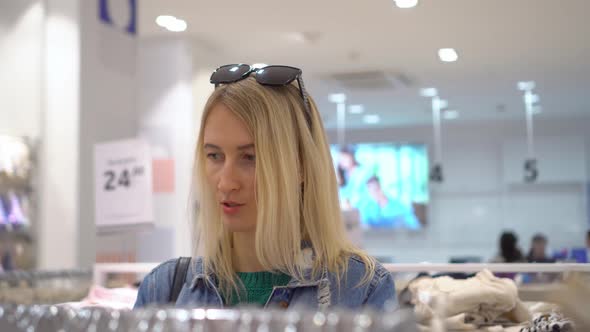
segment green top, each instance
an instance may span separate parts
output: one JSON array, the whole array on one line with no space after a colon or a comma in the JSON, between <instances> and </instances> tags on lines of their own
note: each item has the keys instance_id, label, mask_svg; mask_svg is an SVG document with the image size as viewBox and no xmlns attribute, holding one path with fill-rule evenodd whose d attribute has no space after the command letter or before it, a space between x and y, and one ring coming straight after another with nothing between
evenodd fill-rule
<instances>
[{"instance_id":1,"label":"green top","mask_svg":"<svg viewBox=\"0 0 590 332\"><path fill-rule=\"evenodd\" d=\"M239 299L234 290L228 302L228 298L223 298L227 306L234 306L238 304L255 304L263 306L265 305L272 292L274 286L286 286L291 279L291 276L281 273L263 272L238 272L237 275L243 284L245 292L241 292Z\"/></svg>"}]
</instances>

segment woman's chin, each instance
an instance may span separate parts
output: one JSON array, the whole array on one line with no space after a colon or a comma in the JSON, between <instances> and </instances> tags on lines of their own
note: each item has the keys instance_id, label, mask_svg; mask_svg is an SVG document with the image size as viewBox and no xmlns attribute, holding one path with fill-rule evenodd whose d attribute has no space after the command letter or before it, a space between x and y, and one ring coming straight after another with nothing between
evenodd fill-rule
<instances>
[{"instance_id":1,"label":"woman's chin","mask_svg":"<svg viewBox=\"0 0 590 332\"><path fill-rule=\"evenodd\" d=\"M240 218L234 218L226 216L223 216L222 219L224 225L227 230L231 232L251 232L255 231L255 225L251 225L251 224L243 220L240 220Z\"/></svg>"}]
</instances>

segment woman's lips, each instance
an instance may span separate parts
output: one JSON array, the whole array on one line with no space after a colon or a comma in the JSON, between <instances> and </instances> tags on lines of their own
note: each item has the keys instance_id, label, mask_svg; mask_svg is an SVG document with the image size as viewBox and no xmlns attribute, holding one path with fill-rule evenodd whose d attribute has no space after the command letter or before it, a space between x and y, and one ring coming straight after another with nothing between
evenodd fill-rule
<instances>
[{"instance_id":1,"label":"woman's lips","mask_svg":"<svg viewBox=\"0 0 590 332\"><path fill-rule=\"evenodd\" d=\"M225 214L229 215L233 215L238 213L244 204L228 203L222 203L222 208Z\"/></svg>"}]
</instances>

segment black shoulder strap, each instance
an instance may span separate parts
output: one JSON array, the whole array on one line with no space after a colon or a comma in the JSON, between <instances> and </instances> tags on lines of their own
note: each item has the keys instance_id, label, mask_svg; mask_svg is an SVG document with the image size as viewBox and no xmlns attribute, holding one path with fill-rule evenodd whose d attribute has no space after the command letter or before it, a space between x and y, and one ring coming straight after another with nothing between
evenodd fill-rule
<instances>
[{"instance_id":1,"label":"black shoulder strap","mask_svg":"<svg viewBox=\"0 0 590 332\"><path fill-rule=\"evenodd\" d=\"M186 279L188 268L190 264L191 258L189 257L179 257L176 263L175 270L173 278L173 282L169 299L169 302L173 304L175 303L180 293Z\"/></svg>"}]
</instances>

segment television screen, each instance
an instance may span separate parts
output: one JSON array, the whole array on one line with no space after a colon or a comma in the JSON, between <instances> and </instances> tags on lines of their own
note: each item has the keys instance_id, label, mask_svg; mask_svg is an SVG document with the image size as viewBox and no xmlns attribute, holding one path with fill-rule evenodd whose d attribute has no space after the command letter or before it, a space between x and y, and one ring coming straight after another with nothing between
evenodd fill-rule
<instances>
[{"instance_id":1,"label":"television screen","mask_svg":"<svg viewBox=\"0 0 590 332\"><path fill-rule=\"evenodd\" d=\"M331 145L331 152L338 181L341 206L343 210L355 209L359 212L361 223L364 228L422 230L427 224L427 205L429 200L428 185L428 155L426 146L422 144L368 143L360 143L345 146Z\"/></svg>"}]
</instances>

